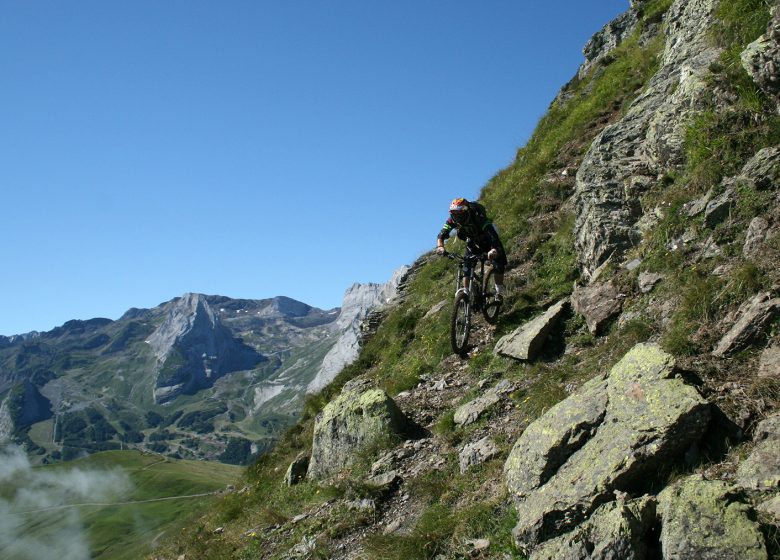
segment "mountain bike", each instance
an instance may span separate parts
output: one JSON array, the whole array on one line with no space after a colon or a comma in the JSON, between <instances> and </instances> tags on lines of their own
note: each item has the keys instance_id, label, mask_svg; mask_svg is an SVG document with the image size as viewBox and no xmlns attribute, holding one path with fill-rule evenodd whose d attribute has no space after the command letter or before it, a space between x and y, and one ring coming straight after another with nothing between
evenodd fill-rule
<instances>
[{"instance_id":1,"label":"mountain bike","mask_svg":"<svg viewBox=\"0 0 780 560\"><path fill-rule=\"evenodd\" d=\"M460 263L456 281L456 292L450 332L453 352L461 357L465 357L468 349L468 341L472 320L472 312L481 312L488 323L493 324L497 322L501 306L501 300L496 298L494 283L494 268L490 266L486 269L487 254L461 255L445 253L447 257ZM470 282L468 293L463 288L463 264L468 264Z\"/></svg>"}]
</instances>

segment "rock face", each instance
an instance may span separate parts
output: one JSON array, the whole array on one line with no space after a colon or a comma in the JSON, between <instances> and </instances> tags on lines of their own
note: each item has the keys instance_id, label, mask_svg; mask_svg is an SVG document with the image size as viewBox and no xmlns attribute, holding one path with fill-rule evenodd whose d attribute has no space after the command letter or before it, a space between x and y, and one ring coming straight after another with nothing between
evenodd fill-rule
<instances>
[{"instance_id":1,"label":"rock face","mask_svg":"<svg viewBox=\"0 0 780 560\"><path fill-rule=\"evenodd\" d=\"M231 335L211 308L203 295L190 293L177 300L169 307L165 321L147 340L157 358L159 366L154 396L156 402L164 403L183 393L191 394L203 388L211 386L219 378L232 371L251 369L266 358L253 349Z\"/></svg>"},{"instance_id":2,"label":"rock face","mask_svg":"<svg viewBox=\"0 0 780 560\"><path fill-rule=\"evenodd\" d=\"M780 487L780 414L774 414L757 425L754 438L757 444L746 460L740 464L737 473L737 484L744 488L754 490L768 490Z\"/></svg>"},{"instance_id":3,"label":"rock face","mask_svg":"<svg viewBox=\"0 0 780 560\"><path fill-rule=\"evenodd\" d=\"M571 532L542 544L531 553L529 560L643 560L649 557L647 538L655 523L656 501L652 498L647 496L636 500L625 502L621 500L600 506L588 520Z\"/></svg>"},{"instance_id":4,"label":"rock face","mask_svg":"<svg viewBox=\"0 0 780 560\"><path fill-rule=\"evenodd\" d=\"M658 509L662 524L661 537L663 560L687 560L695 558L717 560L721 559L766 560L767 554L763 537L757 524L749 518L749 508L725 482L704 480L700 475L694 475L664 490L659 496Z\"/></svg>"},{"instance_id":5,"label":"rock face","mask_svg":"<svg viewBox=\"0 0 780 560\"><path fill-rule=\"evenodd\" d=\"M648 484L658 470L667 467L703 435L710 417L709 406L696 390L674 375L674 359L654 344L638 344L606 376L598 377L585 384L580 391L555 406L529 426L517 441L506 462L504 472L508 488L513 496L519 519L514 535L519 546L526 551L551 538L572 528L585 519L600 505L611 500L615 491L633 491Z\"/></svg>"},{"instance_id":6,"label":"rock face","mask_svg":"<svg viewBox=\"0 0 780 560\"><path fill-rule=\"evenodd\" d=\"M655 183L659 171L681 165L684 160L683 143L687 117L699 106L703 93L709 89L704 79L710 65L719 55L709 38L709 29L712 22L715 0L675 0L665 17L666 43L660 68L645 90L632 104L622 120L605 128L594 140L576 176L575 208L575 246L581 271L587 278L612 255L617 259L629 248L639 242L640 233L636 225L642 214L637 197Z\"/></svg>"},{"instance_id":7,"label":"rock face","mask_svg":"<svg viewBox=\"0 0 780 560\"><path fill-rule=\"evenodd\" d=\"M634 31L638 22L637 12L631 9L607 24L588 41L582 50L586 60L579 69L577 74L580 79L584 79L593 68L606 59L617 46Z\"/></svg>"},{"instance_id":8,"label":"rock face","mask_svg":"<svg viewBox=\"0 0 780 560\"><path fill-rule=\"evenodd\" d=\"M758 294L743 304L738 311L738 319L732 327L722 338L718 343L712 353L716 356L723 357L743 349L755 338L760 335L769 322L780 310L780 298L772 298L768 292Z\"/></svg>"},{"instance_id":9,"label":"rock face","mask_svg":"<svg viewBox=\"0 0 780 560\"><path fill-rule=\"evenodd\" d=\"M572 298L573 309L585 318L589 330L592 334L596 334L614 317L621 311L624 297L611 282L589 286L576 286Z\"/></svg>"},{"instance_id":10,"label":"rock face","mask_svg":"<svg viewBox=\"0 0 780 560\"><path fill-rule=\"evenodd\" d=\"M326 355L316 375L307 388L307 393L316 393L326 386L345 366L351 363L357 358L360 346L361 322L376 308L390 303L397 296L399 283L403 280L409 269L407 265L395 271L390 280L384 284L355 284L346 291L339 316L335 324L335 329L341 334L332 348Z\"/></svg>"},{"instance_id":11,"label":"rock face","mask_svg":"<svg viewBox=\"0 0 780 560\"><path fill-rule=\"evenodd\" d=\"M568 303L568 299L559 302L548 309L542 314L499 340L494 349L494 353L519 360L532 360L541 350L550 331L564 311Z\"/></svg>"},{"instance_id":12,"label":"rock face","mask_svg":"<svg viewBox=\"0 0 780 560\"><path fill-rule=\"evenodd\" d=\"M409 422L391 398L382 390L368 388L366 384L351 384L347 383L339 396L328 404L318 416L315 422L311 458L308 470L308 477L315 479L322 479L330 477L351 464L355 459L357 454L386 439L402 435L409 426Z\"/></svg>"},{"instance_id":13,"label":"rock face","mask_svg":"<svg viewBox=\"0 0 780 560\"><path fill-rule=\"evenodd\" d=\"M773 17L765 34L749 45L741 55L742 65L755 82L770 98L774 99L780 113L780 11L775 6Z\"/></svg>"}]
</instances>

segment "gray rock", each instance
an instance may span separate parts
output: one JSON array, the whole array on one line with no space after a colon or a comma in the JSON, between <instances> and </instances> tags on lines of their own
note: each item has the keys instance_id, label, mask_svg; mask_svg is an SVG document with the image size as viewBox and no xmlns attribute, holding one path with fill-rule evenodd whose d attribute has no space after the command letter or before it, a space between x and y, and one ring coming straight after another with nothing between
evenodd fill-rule
<instances>
[{"instance_id":1,"label":"gray rock","mask_svg":"<svg viewBox=\"0 0 780 560\"><path fill-rule=\"evenodd\" d=\"M593 334L597 334L607 322L618 314L621 310L625 296L619 292L612 281L601 284L586 286L576 286L572 298L572 303L574 310L585 318L589 331Z\"/></svg>"},{"instance_id":2,"label":"gray rock","mask_svg":"<svg viewBox=\"0 0 780 560\"><path fill-rule=\"evenodd\" d=\"M769 97L775 101L777 108L780 113L780 76L778 72L780 68L780 10L775 8L773 17L768 26L766 33L748 46L741 55L742 65L755 82Z\"/></svg>"},{"instance_id":3,"label":"gray rock","mask_svg":"<svg viewBox=\"0 0 780 560\"><path fill-rule=\"evenodd\" d=\"M465 426L474 422L488 409L500 401L502 396L511 391L512 387L511 383L507 380L502 380L495 386L490 389L484 394L456 409L454 416L454 422L460 426Z\"/></svg>"},{"instance_id":4,"label":"gray rock","mask_svg":"<svg viewBox=\"0 0 780 560\"><path fill-rule=\"evenodd\" d=\"M746 234L746 239L743 248L743 256L750 258L756 256L764 243L769 226L767 220L761 217L755 217L749 224Z\"/></svg>"},{"instance_id":5,"label":"gray rock","mask_svg":"<svg viewBox=\"0 0 780 560\"><path fill-rule=\"evenodd\" d=\"M530 554L529 560L645 560L649 555L647 540L655 522L656 503L654 498L647 496L639 499L626 502L620 500L600 506L588 520L569 533L544 543Z\"/></svg>"},{"instance_id":6,"label":"gray rock","mask_svg":"<svg viewBox=\"0 0 780 560\"><path fill-rule=\"evenodd\" d=\"M717 258L723 254L723 249L717 245L713 236L711 236L702 244L700 254L701 258L708 259Z\"/></svg>"},{"instance_id":7,"label":"gray rock","mask_svg":"<svg viewBox=\"0 0 780 560\"><path fill-rule=\"evenodd\" d=\"M755 509L769 518L771 523L776 525L780 525L780 494L760 503Z\"/></svg>"},{"instance_id":8,"label":"gray rock","mask_svg":"<svg viewBox=\"0 0 780 560\"><path fill-rule=\"evenodd\" d=\"M683 165L685 160L684 140L689 116L699 110L713 91L706 79L710 64L718 59L719 53L709 36L716 0L675 0L665 17L666 42L659 69L619 122L609 125L594 139L577 173L574 199L575 213L575 248L580 268L586 277L611 256L617 260L640 241L640 233L636 225L642 214L637 191L627 188L632 176L655 176L661 171Z\"/></svg>"},{"instance_id":9,"label":"gray rock","mask_svg":"<svg viewBox=\"0 0 780 560\"><path fill-rule=\"evenodd\" d=\"M388 472L372 476L366 479L367 484L377 489L386 490L391 488L401 482L402 478L397 471L393 470Z\"/></svg>"},{"instance_id":10,"label":"gray rock","mask_svg":"<svg viewBox=\"0 0 780 560\"><path fill-rule=\"evenodd\" d=\"M339 396L327 405L315 420L311 458L307 476L313 479L323 479L333 475L353 463L359 453L385 440L400 436L407 429L409 422L394 402L384 391L377 389L365 389L365 383L346 384Z\"/></svg>"},{"instance_id":11,"label":"gray rock","mask_svg":"<svg viewBox=\"0 0 780 560\"><path fill-rule=\"evenodd\" d=\"M308 455L301 454L289 465L284 478L286 486L292 486L302 481L306 476L308 470L310 459Z\"/></svg>"},{"instance_id":12,"label":"gray rock","mask_svg":"<svg viewBox=\"0 0 780 560\"><path fill-rule=\"evenodd\" d=\"M607 58L614 49L621 44L623 40L633 32L638 22L637 11L632 9L622 14L607 24L588 41L583 49L583 53L586 59L578 71L578 77L583 80L591 70Z\"/></svg>"},{"instance_id":13,"label":"gray rock","mask_svg":"<svg viewBox=\"0 0 780 560\"><path fill-rule=\"evenodd\" d=\"M498 456L500 452L497 446L490 437L485 437L477 441L466 445L459 454L459 460L460 472L464 473L472 466L480 464Z\"/></svg>"},{"instance_id":14,"label":"gray rock","mask_svg":"<svg viewBox=\"0 0 780 560\"><path fill-rule=\"evenodd\" d=\"M780 346L776 345L772 345L764 349L759 360L758 377L761 378L780 378Z\"/></svg>"},{"instance_id":15,"label":"gray rock","mask_svg":"<svg viewBox=\"0 0 780 560\"><path fill-rule=\"evenodd\" d=\"M639 273L638 281L638 285L641 293L645 294L651 292L655 285L659 282L665 277L662 274L645 272Z\"/></svg>"},{"instance_id":16,"label":"gray rock","mask_svg":"<svg viewBox=\"0 0 780 560\"><path fill-rule=\"evenodd\" d=\"M689 217L694 217L702 213L706 208L713 196L713 192L711 188L705 195L688 203L683 206L683 210L687 215Z\"/></svg>"},{"instance_id":17,"label":"gray rock","mask_svg":"<svg viewBox=\"0 0 780 560\"><path fill-rule=\"evenodd\" d=\"M727 188L724 192L711 200L707 203L704 214L704 224L711 229L728 217L735 201L735 193L733 189Z\"/></svg>"},{"instance_id":18,"label":"gray rock","mask_svg":"<svg viewBox=\"0 0 780 560\"><path fill-rule=\"evenodd\" d=\"M770 321L780 309L780 298L772 298L767 291L759 294L742 304L738 312L738 319L732 327L717 344L712 354L719 357L723 357L743 349L749 345L751 341L761 334Z\"/></svg>"},{"instance_id":19,"label":"gray rock","mask_svg":"<svg viewBox=\"0 0 780 560\"><path fill-rule=\"evenodd\" d=\"M423 319L429 318L439 313L447 304L447 300L443 300L432 307L423 317Z\"/></svg>"},{"instance_id":20,"label":"gray rock","mask_svg":"<svg viewBox=\"0 0 780 560\"><path fill-rule=\"evenodd\" d=\"M638 259L634 259L623 266L627 271L632 271L636 269L641 265L642 261L643 260L636 258Z\"/></svg>"},{"instance_id":21,"label":"gray rock","mask_svg":"<svg viewBox=\"0 0 780 560\"><path fill-rule=\"evenodd\" d=\"M774 414L757 425L754 438L757 443L750 455L738 466L736 481L740 487L753 490L765 490L780 487L780 414Z\"/></svg>"},{"instance_id":22,"label":"gray rock","mask_svg":"<svg viewBox=\"0 0 780 560\"><path fill-rule=\"evenodd\" d=\"M612 497L613 491L632 491L651 482L653 476L683 454L704 433L710 417L709 405L696 391L674 375L674 359L654 344L638 344L606 376L594 378L583 386L580 391L553 407L529 426L517 441L505 464L504 471L507 486L514 499L519 521L514 533L517 544L526 551L551 538L574 527Z\"/></svg>"},{"instance_id":23,"label":"gray rock","mask_svg":"<svg viewBox=\"0 0 780 560\"><path fill-rule=\"evenodd\" d=\"M658 510L662 523L661 536L663 560L688 560L693 559L718 560L736 559L743 560L767 560L767 554L763 538L757 524L750 519L750 509L742 500L738 492L734 492L725 481L706 481L699 475L693 475L665 489L658 497Z\"/></svg>"},{"instance_id":24,"label":"gray rock","mask_svg":"<svg viewBox=\"0 0 780 560\"><path fill-rule=\"evenodd\" d=\"M543 314L535 318L499 340L494 349L495 354L520 360L532 360L541 350L550 331L564 311L569 299L565 299L548 308Z\"/></svg>"},{"instance_id":25,"label":"gray rock","mask_svg":"<svg viewBox=\"0 0 780 560\"><path fill-rule=\"evenodd\" d=\"M376 511L376 501L372 499L359 499L355 500L347 501L345 505L349 509L357 511L372 512Z\"/></svg>"},{"instance_id":26,"label":"gray rock","mask_svg":"<svg viewBox=\"0 0 780 560\"><path fill-rule=\"evenodd\" d=\"M742 181L746 181L759 190L764 190L778 188L780 185L780 146L776 146L763 149L756 153L745 165L737 178Z\"/></svg>"}]
</instances>

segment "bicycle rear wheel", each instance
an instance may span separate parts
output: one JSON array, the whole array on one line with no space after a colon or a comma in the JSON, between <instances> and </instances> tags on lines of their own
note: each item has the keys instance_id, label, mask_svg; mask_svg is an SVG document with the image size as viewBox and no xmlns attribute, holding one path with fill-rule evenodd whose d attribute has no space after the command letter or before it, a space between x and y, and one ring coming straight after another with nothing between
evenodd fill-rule
<instances>
[{"instance_id":1,"label":"bicycle rear wheel","mask_svg":"<svg viewBox=\"0 0 780 560\"><path fill-rule=\"evenodd\" d=\"M482 308L482 312L485 319L489 324L494 324L497 322L501 307L501 301L495 299L494 274L494 270L492 266L485 276L483 288L484 300Z\"/></svg>"},{"instance_id":2,"label":"bicycle rear wheel","mask_svg":"<svg viewBox=\"0 0 780 560\"><path fill-rule=\"evenodd\" d=\"M462 357L466 357L470 327L470 311L468 294L460 293L456 297L451 322L451 345L454 353Z\"/></svg>"}]
</instances>

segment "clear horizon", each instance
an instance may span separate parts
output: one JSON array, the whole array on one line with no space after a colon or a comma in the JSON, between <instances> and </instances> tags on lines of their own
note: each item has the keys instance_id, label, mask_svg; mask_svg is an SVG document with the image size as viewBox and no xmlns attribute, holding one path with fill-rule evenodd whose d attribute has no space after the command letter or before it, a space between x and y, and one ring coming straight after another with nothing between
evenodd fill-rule
<instances>
[{"instance_id":1,"label":"clear horizon","mask_svg":"<svg viewBox=\"0 0 780 560\"><path fill-rule=\"evenodd\" d=\"M286 296L326 310L340 305L345 290L354 283L387 282L393 271L433 247L452 197L476 198L487 181L514 158L559 90L583 63L582 46L606 23L629 8L627 1L520 3L503 0L477 6L467 1L370 3L355 0L274 2L140 1L130 3L30 1L0 1L1 92L0 179L4 202L0 230L4 240L0 331L4 336L49 330L71 319L117 318L130 308L150 308L188 292L252 299Z\"/></svg>"}]
</instances>

